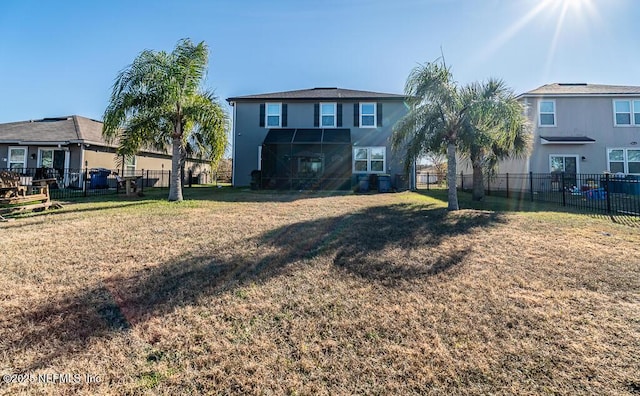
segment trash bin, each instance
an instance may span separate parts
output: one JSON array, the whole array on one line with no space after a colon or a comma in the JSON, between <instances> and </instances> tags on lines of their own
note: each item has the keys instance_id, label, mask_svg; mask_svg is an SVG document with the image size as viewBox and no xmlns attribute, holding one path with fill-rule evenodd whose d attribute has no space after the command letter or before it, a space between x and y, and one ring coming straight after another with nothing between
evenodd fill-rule
<instances>
[{"instance_id":1,"label":"trash bin","mask_svg":"<svg viewBox=\"0 0 640 396\"><path fill-rule=\"evenodd\" d=\"M637 176L631 175L627 175L625 179L626 186L625 187L625 193L629 195L640 195L640 180Z\"/></svg>"},{"instance_id":2,"label":"trash bin","mask_svg":"<svg viewBox=\"0 0 640 396\"><path fill-rule=\"evenodd\" d=\"M383 193L390 192L391 190L391 179L390 175L386 174L381 174L383 175L378 175L378 192Z\"/></svg>"},{"instance_id":3,"label":"trash bin","mask_svg":"<svg viewBox=\"0 0 640 396\"><path fill-rule=\"evenodd\" d=\"M94 168L89 171L90 177L90 182L89 189L103 189L108 188L108 181L107 179L111 172L109 169L101 168Z\"/></svg>"},{"instance_id":4,"label":"trash bin","mask_svg":"<svg viewBox=\"0 0 640 396\"><path fill-rule=\"evenodd\" d=\"M369 190L369 175L367 174L361 174L357 176L358 184L358 191L361 192L368 192Z\"/></svg>"}]
</instances>

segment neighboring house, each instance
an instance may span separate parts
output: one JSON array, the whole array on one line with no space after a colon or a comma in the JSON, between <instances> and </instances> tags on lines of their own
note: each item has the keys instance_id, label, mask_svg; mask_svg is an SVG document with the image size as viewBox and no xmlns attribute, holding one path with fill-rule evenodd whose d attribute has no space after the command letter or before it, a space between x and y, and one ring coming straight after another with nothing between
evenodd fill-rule
<instances>
[{"instance_id":1,"label":"neighboring house","mask_svg":"<svg viewBox=\"0 0 640 396\"><path fill-rule=\"evenodd\" d=\"M251 175L254 170L260 170L262 186L266 188L299 189L347 189L352 187L361 175L391 175L392 183L399 188L406 186L408 179L403 170L403 156L393 152L390 145L390 138L394 124L408 112L402 95L334 88L314 88L310 89L234 97L226 99L233 108L233 185L238 186L249 186L252 180Z\"/></svg>"},{"instance_id":2,"label":"neighboring house","mask_svg":"<svg viewBox=\"0 0 640 396\"><path fill-rule=\"evenodd\" d=\"M640 175L640 87L603 85L578 83L556 83L542 86L519 96L524 104L529 118L533 126L533 150L527 161L519 161L521 167L517 167L518 161L511 161L510 165L503 164L498 173L512 172L517 173L552 173L557 172L589 174L618 173Z\"/></svg>"},{"instance_id":3,"label":"neighboring house","mask_svg":"<svg viewBox=\"0 0 640 396\"><path fill-rule=\"evenodd\" d=\"M126 158L120 167L117 166L116 145L106 143L102 137L102 122L79 116L73 116L49 118L0 124L0 168L9 168L23 174L33 175L37 169L45 168L58 179L58 185L66 187L81 187L84 175L83 170L87 168L103 168L115 170L125 175L144 170L171 170L171 156L163 153L144 151L135 156ZM187 169L198 171L210 167L206 161L188 160L186 164Z\"/></svg>"},{"instance_id":4,"label":"neighboring house","mask_svg":"<svg viewBox=\"0 0 640 396\"><path fill-rule=\"evenodd\" d=\"M532 125L532 150L526 158L500 161L496 173L503 176L489 179L491 189L506 189L505 174L511 175L509 185L511 190L525 190L530 188L528 178L520 175L532 172L537 183L544 179L559 185L563 171L565 183L569 186L584 185L587 181L605 173L610 173L620 177L624 174L632 178L640 176L640 87L603 85L579 83L555 83L542 86L518 96ZM469 176L472 172L468 159L461 158L458 171ZM471 186L471 178L465 178L464 185ZM583 175L579 181L576 177L577 173Z\"/></svg>"}]
</instances>

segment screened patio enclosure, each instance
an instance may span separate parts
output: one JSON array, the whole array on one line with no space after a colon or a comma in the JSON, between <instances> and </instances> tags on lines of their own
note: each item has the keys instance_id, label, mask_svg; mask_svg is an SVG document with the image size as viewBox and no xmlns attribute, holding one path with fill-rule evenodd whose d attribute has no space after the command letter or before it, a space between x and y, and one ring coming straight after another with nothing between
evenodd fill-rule
<instances>
[{"instance_id":1,"label":"screened patio enclosure","mask_svg":"<svg viewBox=\"0 0 640 396\"><path fill-rule=\"evenodd\" d=\"M329 129L314 128L316 129L269 129L262 146L261 163L261 184L263 188L278 189L319 190L345 190L351 188L351 178L352 158L350 130L345 128Z\"/></svg>"}]
</instances>

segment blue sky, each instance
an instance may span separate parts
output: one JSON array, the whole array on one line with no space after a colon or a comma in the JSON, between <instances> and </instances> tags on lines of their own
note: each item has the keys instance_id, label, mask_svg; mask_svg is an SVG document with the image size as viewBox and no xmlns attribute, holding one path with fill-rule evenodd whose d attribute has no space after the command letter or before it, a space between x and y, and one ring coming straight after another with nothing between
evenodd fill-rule
<instances>
[{"instance_id":1,"label":"blue sky","mask_svg":"<svg viewBox=\"0 0 640 396\"><path fill-rule=\"evenodd\" d=\"M223 99L231 96L328 86L396 93L402 93L407 75L416 64L437 59L442 49L456 79L462 83L494 77L503 78L518 94L551 82L581 82L640 86L639 18L640 2L633 0L306 0L135 1L103 0L65 1L1 0L0 9L0 122L6 122L74 114L100 119L107 104L111 86L118 71L127 66L144 49L171 51L179 39L188 37L195 41L205 41L211 48L209 72L205 85Z\"/></svg>"}]
</instances>

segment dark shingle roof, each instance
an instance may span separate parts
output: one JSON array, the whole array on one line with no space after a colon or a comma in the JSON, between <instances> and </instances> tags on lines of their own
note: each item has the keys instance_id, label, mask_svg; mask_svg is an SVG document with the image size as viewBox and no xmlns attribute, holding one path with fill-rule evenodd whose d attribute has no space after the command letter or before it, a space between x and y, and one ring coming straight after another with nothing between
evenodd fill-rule
<instances>
[{"instance_id":1,"label":"dark shingle roof","mask_svg":"<svg viewBox=\"0 0 640 396\"><path fill-rule=\"evenodd\" d=\"M627 86L607 85L597 84L575 83L554 83L552 84L547 84L525 93L519 96L567 95L572 96L605 95L640 95L640 86Z\"/></svg>"},{"instance_id":2,"label":"dark shingle roof","mask_svg":"<svg viewBox=\"0 0 640 396\"><path fill-rule=\"evenodd\" d=\"M226 99L229 102L244 100L248 101L257 100L317 100L354 99L360 100L369 99L386 99L405 100L405 95L354 90L330 87L320 87L318 88L260 94L233 97Z\"/></svg>"},{"instance_id":3,"label":"dark shingle roof","mask_svg":"<svg viewBox=\"0 0 640 396\"><path fill-rule=\"evenodd\" d=\"M63 117L47 118L36 120L31 120L0 124L0 142L7 143L39 142L43 143L48 142L53 142L63 144L84 142L103 145L107 146L102 137L102 122L75 115Z\"/></svg>"}]
</instances>

